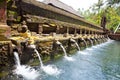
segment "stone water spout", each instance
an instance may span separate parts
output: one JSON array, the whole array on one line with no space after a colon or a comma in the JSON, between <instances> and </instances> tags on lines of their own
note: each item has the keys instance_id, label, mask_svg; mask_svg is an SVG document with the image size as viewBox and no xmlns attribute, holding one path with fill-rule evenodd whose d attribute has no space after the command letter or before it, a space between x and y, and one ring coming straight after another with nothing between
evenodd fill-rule
<instances>
[{"instance_id":1,"label":"stone water spout","mask_svg":"<svg viewBox=\"0 0 120 80\"><path fill-rule=\"evenodd\" d=\"M96 35L92 35L91 39L93 40L94 44L98 43L97 42L95 36Z\"/></svg>"},{"instance_id":2,"label":"stone water spout","mask_svg":"<svg viewBox=\"0 0 120 80\"><path fill-rule=\"evenodd\" d=\"M94 37L89 38L92 40L94 46L95 43L95 41Z\"/></svg>"},{"instance_id":3,"label":"stone water spout","mask_svg":"<svg viewBox=\"0 0 120 80\"><path fill-rule=\"evenodd\" d=\"M56 75L60 74L60 72L57 68L56 66L52 65L48 65L46 66L44 65L40 55L38 51L37 50L35 45L31 45L32 48L34 48L34 50L36 53L38 57L40 62L41 68L44 72L50 75ZM58 43L60 44L59 41Z\"/></svg>"},{"instance_id":4,"label":"stone water spout","mask_svg":"<svg viewBox=\"0 0 120 80\"><path fill-rule=\"evenodd\" d=\"M56 39L56 44L61 47L64 53L65 58L67 55L66 51L62 44L57 40Z\"/></svg>"},{"instance_id":5,"label":"stone water spout","mask_svg":"<svg viewBox=\"0 0 120 80\"><path fill-rule=\"evenodd\" d=\"M64 55L66 58L67 56L68 58L67 53L64 47L61 42L60 42L57 40L55 40L56 44L61 47L64 53Z\"/></svg>"},{"instance_id":6,"label":"stone water spout","mask_svg":"<svg viewBox=\"0 0 120 80\"><path fill-rule=\"evenodd\" d=\"M73 58L68 56L66 51L63 45L58 41L56 41L56 44L60 46L62 49L63 50L65 59L66 59L70 61L74 61L74 59Z\"/></svg>"},{"instance_id":7,"label":"stone water spout","mask_svg":"<svg viewBox=\"0 0 120 80\"><path fill-rule=\"evenodd\" d=\"M70 41L71 42L75 43L75 44L80 52L80 48L78 44L75 40L71 38Z\"/></svg>"},{"instance_id":8,"label":"stone water spout","mask_svg":"<svg viewBox=\"0 0 120 80\"><path fill-rule=\"evenodd\" d=\"M97 35L94 35L94 39L97 44L99 44L98 37Z\"/></svg>"},{"instance_id":9,"label":"stone water spout","mask_svg":"<svg viewBox=\"0 0 120 80\"><path fill-rule=\"evenodd\" d=\"M88 38L88 39L90 42L93 47L93 43L92 39Z\"/></svg>"},{"instance_id":10,"label":"stone water spout","mask_svg":"<svg viewBox=\"0 0 120 80\"><path fill-rule=\"evenodd\" d=\"M57 39L56 44L58 45L62 45Z\"/></svg>"},{"instance_id":11,"label":"stone water spout","mask_svg":"<svg viewBox=\"0 0 120 80\"><path fill-rule=\"evenodd\" d=\"M105 42L105 39L103 35L102 37L102 41Z\"/></svg>"},{"instance_id":12,"label":"stone water spout","mask_svg":"<svg viewBox=\"0 0 120 80\"><path fill-rule=\"evenodd\" d=\"M13 71L15 75L16 74L17 74L19 78L19 75L27 79L28 80L35 80L39 75L37 71L33 68L27 65L21 65L20 60L18 53L19 52L14 51L15 62L16 64L15 63L16 67L17 68Z\"/></svg>"},{"instance_id":13,"label":"stone water spout","mask_svg":"<svg viewBox=\"0 0 120 80\"><path fill-rule=\"evenodd\" d=\"M41 67L43 67L43 63L39 53L37 50L35 45L29 45L29 47L33 48L37 55L40 62Z\"/></svg>"},{"instance_id":14,"label":"stone water spout","mask_svg":"<svg viewBox=\"0 0 120 80\"><path fill-rule=\"evenodd\" d=\"M100 38L95 38L98 44L100 44L99 39Z\"/></svg>"},{"instance_id":15,"label":"stone water spout","mask_svg":"<svg viewBox=\"0 0 120 80\"><path fill-rule=\"evenodd\" d=\"M84 43L87 48L87 44L84 38L81 38L81 39Z\"/></svg>"},{"instance_id":16,"label":"stone water spout","mask_svg":"<svg viewBox=\"0 0 120 80\"><path fill-rule=\"evenodd\" d=\"M70 38L70 42L71 42L75 43L76 41L74 39Z\"/></svg>"}]
</instances>

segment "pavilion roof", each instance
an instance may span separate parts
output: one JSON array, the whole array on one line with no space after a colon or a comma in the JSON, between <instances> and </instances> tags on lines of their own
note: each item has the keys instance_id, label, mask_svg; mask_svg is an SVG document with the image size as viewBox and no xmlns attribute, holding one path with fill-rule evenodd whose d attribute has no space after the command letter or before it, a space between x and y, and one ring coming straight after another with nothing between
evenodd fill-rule
<instances>
[{"instance_id":1,"label":"pavilion roof","mask_svg":"<svg viewBox=\"0 0 120 80\"><path fill-rule=\"evenodd\" d=\"M75 10L70 6L58 0L44 0L43 3L54 6L55 7L59 8L74 14L82 18L84 17L81 15Z\"/></svg>"}]
</instances>

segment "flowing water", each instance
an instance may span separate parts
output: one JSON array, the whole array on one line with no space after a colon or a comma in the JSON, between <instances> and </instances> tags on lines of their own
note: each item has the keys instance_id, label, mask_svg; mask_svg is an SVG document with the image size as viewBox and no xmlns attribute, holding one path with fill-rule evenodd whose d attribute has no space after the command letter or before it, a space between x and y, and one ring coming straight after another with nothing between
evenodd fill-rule
<instances>
[{"instance_id":1,"label":"flowing water","mask_svg":"<svg viewBox=\"0 0 120 80\"><path fill-rule=\"evenodd\" d=\"M39 53L37 50L35 45L29 45L29 47L33 48L37 55L40 63L40 66L43 67L43 63Z\"/></svg>"},{"instance_id":2,"label":"flowing water","mask_svg":"<svg viewBox=\"0 0 120 80\"><path fill-rule=\"evenodd\" d=\"M40 66L43 67L43 63L41 58L40 55L36 49L35 50L35 51L38 57L40 62Z\"/></svg>"},{"instance_id":3,"label":"flowing water","mask_svg":"<svg viewBox=\"0 0 120 80\"><path fill-rule=\"evenodd\" d=\"M74 42L79 51L80 51L80 48L77 42L73 39L70 40L73 42Z\"/></svg>"},{"instance_id":4,"label":"flowing water","mask_svg":"<svg viewBox=\"0 0 120 80\"><path fill-rule=\"evenodd\" d=\"M16 65L19 66L20 66L20 61L19 56L17 52L14 52L15 60Z\"/></svg>"},{"instance_id":5,"label":"flowing water","mask_svg":"<svg viewBox=\"0 0 120 80\"><path fill-rule=\"evenodd\" d=\"M87 44L85 40L83 38L83 41L87 49Z\"/></svg>"},{"instance_id":6,"label":"flowing water","mask_svg":"<svg viewBox=\"0 0 120 80\"><path fill-rule=\"evenodd\" d=\"M77 42L75 42L76 45L79 51L80 51L80 48Z\"/></svg>"},{"instance_id":7,"label":"flowing water","mask_svg":"<svg viewBox=\"0 0 120 80\"><path fill-rule=\"evenodd\" d=\"M54 66L56 66L53 71L49 68L46 68L46 70L50 73L54 73L51 75L47 74L49 73L40 72L41 70L42 69L38 68L35 70L34 70L30 72L35 72L35 73L30 75L28 74L26 75L28 76L24 76L25 78L15 79L16 80L48 80L120 80L120 42L114 41L108 40L110 41L91 47L90 49L86 49L82 51L80 51L71 56L73 58L75 58L75 60L71 62L72 61L68 61L64 58L59 59L54 61L48 64L54 64ZM36 77L38 78L31 78L32 77L37 76L35 75L40 75ZM54 71L59 71L55 74ZM13 79L8 79L11 80L15 80ZM26 74L26 70L24 71ZM31 77L30 78L26 78L27 77ZM38 72L36 73L36 71L37 70ZM20 74L22 75L25 73ZM57 74L58 72L58 75L55 75ZM28 72L29 72L29 70L27 71ZM57 66L57 70L56 68ZM21 69L20 71L22 71Z\"/></svg>"},{"instance_id":8,"label":"flowing water","mask_svg":"<svg viewBox=\"0 0 120 80\"><path fill-rule=\"evenodd\" d=\"M90 42L93 47L93 42L90 38L89 40Z\"/></svg>"},{"instance_id":9,"label":"flowing water","mask_svg":"<svg viewBox=\"0 0 120 80\"><path fill-rule=\"evenodd\" d=\"M75 60L71 57L68 57L68 56L64 47L62 46L64 45L60 45L60 46L62 49L63 50L65 59L70 60L68 61L73 61Z\"/></svg>"},{"instance_id":10,"label":"flowing water","mask_svg":"<svg viewBox=\"0 0 120 80\"><path fill-rule=\"evenodd\" d=\"M64 53L64 56L67 57L67 54L65 49L61 44L60 46L62 49Z\"/></svg>"},{"instance_id":11,"label":"flowing water","mask_svg":"<svg viewBox=\"0 0 120 80\"><path fill-rule=\"evenodd\" d=\"M46 74L56 76L60 74L61 73L61 69L60 71L55 65L45 65L47 66L43 65L43 63L38 51L35 49L35 51L39 59L41 65L40 69L41 67L41 70L45 72Z\"/></svg>"},{"instance_id":12,"label":"flowing water","mask_svg":"<svg viewBox=\"0 0 120 80\"><path fill-rule=\"evenodd\" d=\"M40 74L37 72L39 71L37 71L33 68L27 65L21 65L20 62L19 56L17 52L14 52L15 60L16 64L16 68L17 69L13 70L13 74L16 74L18 77L21 76L25 79L29 80L33 80L37 78ZM33 77L33 75L34 75L34 76ZM11 78L11 80L12 80L12 79Z\"/></svg>"},{"instance_id":13,"label":"flowing water","mask_svg":"<svg viewBox=\"0 0 120 80\"><path fill-rule=\"evenodd\" d=\"M60 74L62 70L58 69L55 65L46 65L48 66L43 65L42 59L41 58L37 50L35 48L35 51L39 59L40 63L40 70L39 68L36 70L33 68L27 65L22 65L20 64L20 60L17 52L14 52L15 59L16 65L16 69L13 71L15 75L16 74L19 76L21 76L27 80L31 80L42 79L37 76L40 76L42 71L49 75L56 76ZM40 72L37 71L41 70L40 71ZM32 46L33 48L33 45Z\"/></svg>"},{"instance_id":14,"label":"flowing water","mask_svg":"<svg viewBox=\"0 0 120 80\"><path fill-rule=\"evenodd\" d=\"M74 61L74 59L73 58L68 56L64 47L58 40L57 43L59 46L60 44L60 46L62 49L64 53L64 58L70 61ZM73 40L73 39L72 38L72 40Z\"/></svg>"}]
</instances>

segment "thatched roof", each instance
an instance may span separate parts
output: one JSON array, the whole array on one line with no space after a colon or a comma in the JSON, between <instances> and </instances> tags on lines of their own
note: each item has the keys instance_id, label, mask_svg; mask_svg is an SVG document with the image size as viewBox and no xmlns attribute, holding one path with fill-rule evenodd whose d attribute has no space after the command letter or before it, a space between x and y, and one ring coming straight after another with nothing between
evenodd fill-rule
<instances>
[{"instance_id":1,"label":"thatched roof","mask_svg":"<svg viewBox=\"0 0 120 80\"><path fill-rule=\"evenodd\" d=\"M75 10L70 6L69 6L58 0L44 0L43 3L56 7L64 10L74 14L82 18L84 17L81 15Z\"/></svg>"}]
</instances>

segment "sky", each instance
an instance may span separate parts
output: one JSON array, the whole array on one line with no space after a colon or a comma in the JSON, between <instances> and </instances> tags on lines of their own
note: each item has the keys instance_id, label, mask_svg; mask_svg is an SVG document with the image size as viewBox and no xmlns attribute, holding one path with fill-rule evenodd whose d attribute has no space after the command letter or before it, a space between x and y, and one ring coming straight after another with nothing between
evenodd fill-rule
<instances>
[{"instance_id":1,"label":"sky","mask_svg":"<svg viewBox=\"0 0 120 80\"><path fill-rule=\"evenodd\" d=\"M95 3L97 3L98 0L59 0L62 1L64 3L65 3L70 6L74 8L76 10L78 10L78 8L86 10L87 9Z\"/></svg>"},{"instance_id":2,"label":"sky","mask_svg":"<svg viewBox=\"0 0 120 80\"><path fill-rule=\"evenodd\" d=\"M93 4L98 2L98 0L58 0L72 7L74 8L72 9L78 10L78 8L83 9L81 10L85 10L89 9L89 7L93 5ZM42 0L36 0L39 1L44 1Z\"/></svg>"}]
</instances>

